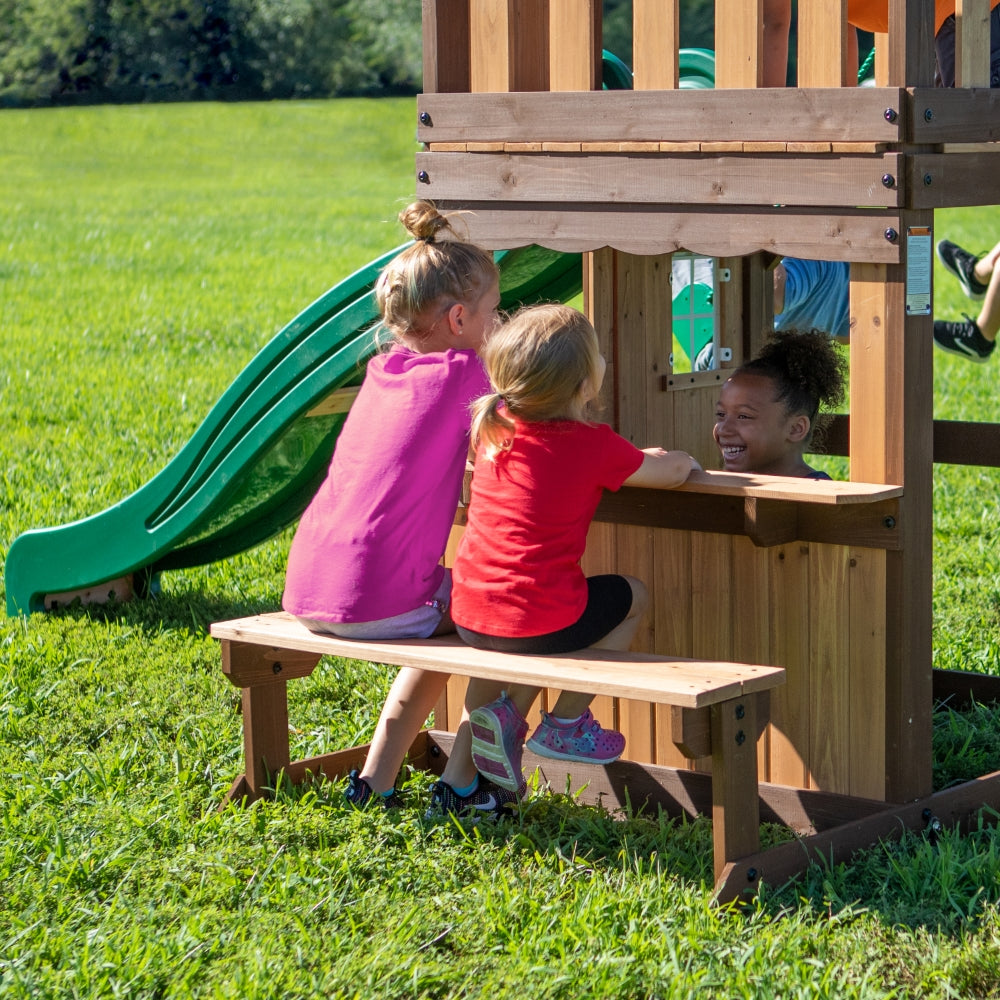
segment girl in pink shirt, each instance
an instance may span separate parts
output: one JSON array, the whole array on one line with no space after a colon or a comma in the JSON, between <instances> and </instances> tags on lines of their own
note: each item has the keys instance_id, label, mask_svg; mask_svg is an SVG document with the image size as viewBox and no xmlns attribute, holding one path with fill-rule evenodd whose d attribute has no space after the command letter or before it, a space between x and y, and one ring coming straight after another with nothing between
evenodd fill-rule
<instances>
[{"instance_id":1,"label":"girl in pink shirt","mask_svg":"<svg viewBox=\"0 0 1000 1000\"><path fill-rule=\"evenodd\" d=\"M454 564L453 616L462 639L474 646L516 653L549 655L592 647L627 650L649 601L644 585L634 577L610 574L586 578L580 565L588 529L603 492L625 485L663 487L679 486L698 465L686 452L639 449L606 425L590 421L588 412L602 385L605 367L593 326L580 312L560 304L526 308L490 337L482 353L494 391L475 403L471 436L477 448L467 526ZM478 771L503 789L522 793L521 755L528 724L524 718L540 689L516 684L501 694L494 682L472 679L465 704L471 710L472 754ZM602 729L587 707L594 695L563 691L527 743L536 754L561 760L609 763L622 755L625 739L619 732Z\"/></svg>"},{"instance_id":2,"label":"girl in pink shirt","mask_svg":"<svg viewBox=\"0 0 1000 1000\"><path fill-rule=\"evenodd\" d=\"M374 287L384 329L392 336L391 347L370 360L362 387L339 436L326 479L304 513L290 549L283 606L313 631L370 639L423 637L455 630L449 612L451 577L441 563L460 494L469 449L470 403L489 387L478 353L495 322L499 303L498 272L490 252L457 240L448 219L427 202L415 202L399 218L416 242L387 265ZM358 807L373 801L399 805L394 782L410 745L443 691L447 674L403 667L395 679L381 713L364 767L349 776L346 797ZM446 811L486 808L493 810L513 798L496 788L485 789L473 768L466 735L465 754L457 743L450 775L456 784L435 786L435 802Z\"/></svg>"}]
</instances>

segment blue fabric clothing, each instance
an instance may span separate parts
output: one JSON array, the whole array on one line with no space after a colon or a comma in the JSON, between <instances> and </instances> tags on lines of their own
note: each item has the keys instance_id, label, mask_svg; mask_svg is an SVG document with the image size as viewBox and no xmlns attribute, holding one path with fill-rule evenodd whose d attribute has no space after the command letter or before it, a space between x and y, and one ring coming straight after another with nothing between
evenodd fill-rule
<instances>
[{"instance_id":1,"label":"blue fabric clothing","mask_svg":"<svg viewBox=\"0 0 1000 1000\"><path fill-rule=\"evenodd\" d=\"M782 262L786 273L786 279L783 311L775 317L775 330L821 331L833 337L846 338L849 334L849 264L845 262L820 261L785 257Z\"/></svg>"},{"instance_id":2,"label":"blue fabric clothing","mask_svg":"<svg viewBox=\"0 0 1000 1000\"><path fill-rule=\"evenodd\" d=\"M824 470L813 470L806 478L817 480L832 481L832 478Z\"/></svg>"}]
</instances>

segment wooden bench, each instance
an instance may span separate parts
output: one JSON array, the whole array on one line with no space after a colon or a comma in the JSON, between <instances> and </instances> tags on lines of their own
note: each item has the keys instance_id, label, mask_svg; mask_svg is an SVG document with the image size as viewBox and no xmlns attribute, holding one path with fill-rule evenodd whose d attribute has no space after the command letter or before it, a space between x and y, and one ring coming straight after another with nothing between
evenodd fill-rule
<instances>
[{"instance_id":1,"label":"wooden bench","mask_svg":"<svg viewBox=\"0 0 1000 1000\"><path fill-rule=\"evenodd\" d=\"M315 634L287 613L273 613L213 624L210 634L221 641L223 673L241 690L246 774L235 781L229 797L254 799L266 793L275 775L283 770L295 780L305 776L304 762L291 763L288 737L287 680L310 675L322 654L432 670L511 683L521 683L646 701L671 706L671 739L690 757L711 756L715 878L719 881L727 864L759 850L759 813L756 739L768 722L769 690L785 682L784 668L591 649L557 656L524 656L473 649L453 635L422 640L362 641Z\"/></svg>"}]
</instances>

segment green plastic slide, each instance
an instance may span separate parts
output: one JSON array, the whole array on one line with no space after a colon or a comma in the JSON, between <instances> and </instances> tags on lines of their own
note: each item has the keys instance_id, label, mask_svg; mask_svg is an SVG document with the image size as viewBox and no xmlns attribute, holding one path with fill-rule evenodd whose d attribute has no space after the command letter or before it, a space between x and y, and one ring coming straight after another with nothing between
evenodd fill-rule
<instances>
[{"instance_id":1,"label":"green plastic slide","mask_svg":"<svg viewBox=\"0 0 1000 1000\"><path fill-rule=\"evenodd\" d=\"M17 537L8 551L5 572L8 615L45 610L45 595L90 589L128 575L139 594L155 590L161 571L209 563L250 548L297 521L324 477L345 413L308 414L336 390L360 384L367 359L374 353L378 313L372 289L379 272L403 246L376 260L335 286L289 323L257 355L223 395L179 453L147 484L109 509L71 524L28 531ZM581 292L581 256L529 247L498 253L503 309L536 301L567 300Z\"/></svg>"}]
</instances>

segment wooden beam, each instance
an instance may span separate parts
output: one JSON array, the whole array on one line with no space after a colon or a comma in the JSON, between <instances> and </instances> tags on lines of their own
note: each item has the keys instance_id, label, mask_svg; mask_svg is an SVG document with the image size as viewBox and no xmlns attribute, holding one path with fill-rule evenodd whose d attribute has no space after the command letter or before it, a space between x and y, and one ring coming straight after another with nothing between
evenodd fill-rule
<instances>
[{"instance_id":1,"label":"wooden beam","mask_svg":"<svg viewBox=\"0 0 1000 1000\"><path fill-rule=\"evenodd\" d=\"M704 90L610 91L590 93L514 93L426 94L418 96L418 110L429 114L430 123L418 126L417 140L426 143L445 141L703 141L709 136L715 141L901 142L909 97L898 88L827 88L817 89L769 89L764 113L761 94ZM887 108L897 113L886 118Z\"/></svg>"},{"instance_id":2,"label":"wooden beam","mask_svg":"<svg viewBox=\"0 0 1000 1000\"><path fill-rule=\"evenodd\" d=\"M915 208L937 208L1000 204L1000 149L994 152L982 152L935 154L917 154L909 158L907 188L909 192L908 204Z\"/></svg>"},{"instance_id":3,"label":"wooden beam","mask_svg":"<svg viewBox=\"0 0 1000 1000\"><path fill-rule=\"evenodd\" d=\"M665 203L713 207L735 205L832 207L863 205L891 207L904 204L907 193L898 154L848 156L838 155L733 155L635 156L615 154L553 153L547 155L499 153L432 153L417 153L416 167L424 182L426 196L435 200L486 199L491 201L597 203ZM890 187L882 181L886 176L894 178Z\"/></svg>"},{"instance_id":4,"label":"wooden beam","mask_svg":"<svg viewBox=\"0 0 1000 1000\"><path fill-rule=\"evenodd\" d=\"M1000 141L1000 90L994 89L961 90L938 88L915 88L911 94L912 118L910 141L922 145L958 142Z\"/></svg>"},{"instance_id":5,"label":"wooden beam","mask_svg":"<svg viewBox=\"0 0 1000 1000\"><path fill-rule=\"evenodd\" d=\"M935 8L934 0L889 0L888 65L889 84L893 86L912 87L933 86L935 66L934 38Z\"/></svg>"}]
</instances>

